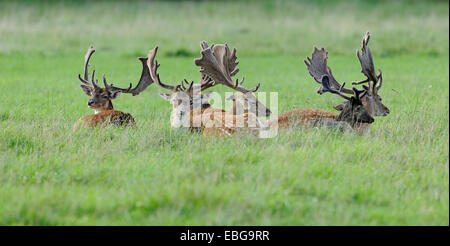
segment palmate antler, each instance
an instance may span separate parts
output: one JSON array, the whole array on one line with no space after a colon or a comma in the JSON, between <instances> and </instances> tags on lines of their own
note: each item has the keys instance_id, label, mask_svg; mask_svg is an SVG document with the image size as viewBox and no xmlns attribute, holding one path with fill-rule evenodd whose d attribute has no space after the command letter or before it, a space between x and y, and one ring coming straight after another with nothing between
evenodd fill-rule
<instances>
[{"instance_id":1,"label":"palmate antler","mask_svg":"<svg viewBox=\"0 0 450 246\"><path fill-rule=\"evenodd\" d=\"M151 77L147 65L146 67L146 62L147 58L139 58L143 66L142 70L141 77L136 87L132 89L132 83L130 83L129 87L125 89L113 86L113 84L108 84L106 80L106 76L103 74L103 82L106 89L111 92L115 92L119 91L123 93L130 93L134 96L138 95L138 94L146 89L149 85L153 83L153 81ZM95 50L92 45L90 46L85 56L84 71L84 77L82 78L80 74L78 76L80 80L85 85L95 89L99 87L98 82L95 78L95 70L92 71L91 81L89 81L89 73L88 69L90 65L89 64L90 59Z\"/></svg>"},{"instance_id":2,"label":"palmate antler","mask_svg":"<svg viewBox=\"0 0 450 246\"><path fill-rule=\"evenodd\" d=\"M329 79L329 83L331 88L335 90L340 90L341 86L334 77L332 73L331 69L327 64L328 52L323 48L319 49L315 46L311 58L307 57L304 61L311 76L320 84L322 83L322 77L326 74ZM353 90L343 88L342 92L349 94L354 94ZM323 92L323 87L320 87L317 92L321 95Z\"/></svg>"},{"instance_id":3,"label":"palmate antler","mask_svg":"<svg viewBox=\"0 0 450 246\"><path fill-rule=\"evenodd\" d=\"M343 92L345 84L344 82L340 87L339 90L334 90L336 89L331 88L329 76L324 74L321 80L322 88L322 93L330 92L331 93L336 94L347 100L351 100L351 97L344 95ZM354 94L354 98L356 99L360 99L365 96L365 94L368 92L365 90L359 90L353 87L352 90L352 94Z\"/></svg>"},{"instance_id":4,"label":"palmate antler","mask_svg":"<svg viewBox=\"0 0 450 246\"><path fill-rule=\"evenodd\" d=\"M216 83L219 83L235 90L239 91L243 93L249 93L256 92L260 86L259 82L257 86L251 89L247 89L241 86L245 80L244 78L240 81L236 79L235 83L231 78L240 71L235 67L238 65L236 53L236 49L230 50L227 44L212 45L209 48L207 43L204 40L201 44L202 49L201 53L202 57L194 60L195 65L200 66L201 68L200 72L205 75L206 75Z\"/></svg>"},{"instance_id":5,"label":"palmate antler","mask_svg":"<svg viewBox=\"0 0 450 246\"><path fill-rule=\"evenodd\" d=\"M177 92L182 91L187 93L193 96L194 90L194 82L189 82L185 79L181 81L180 85L170 85L166 84L161 81L159 73L157 71L160 65L155 58L158 50L158 46L157 46L149 52L147 59L147 66L149 70L150 75L153 81L160 86L173 92ZM201 79L200 86L200 91L202 91L215 85L215 84L209 76L203 74Z\"/></svg>"},{"instance_id":6,"label":"palmate antler","mask_svg":"<svg viewBox=\"0 0 450 246\"><path fill-rule=\"evenodd\" d=\"M375 95L382 86L382 72L379 68L379 75L376 75L375 70L372 54L368 45L370 37L370 33L368 31L362 39L362 44L361 53L357 49L357 56L360 62L362 70L361 71L366 77L366 79L361 81L356 82L352 82L353 85L358 85L364 83L369 83L369 90Z\"/></svg>"}]
</instances>

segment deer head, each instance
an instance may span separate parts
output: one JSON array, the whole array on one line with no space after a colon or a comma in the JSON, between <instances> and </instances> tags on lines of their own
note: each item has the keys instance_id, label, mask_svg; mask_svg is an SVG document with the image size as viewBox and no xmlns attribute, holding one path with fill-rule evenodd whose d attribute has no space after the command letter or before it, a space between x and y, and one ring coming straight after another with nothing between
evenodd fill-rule
<instances>
[{"instance_id":1,"label":"deer head","mask_svg":"<svg viewBox=\"0 0 450 246\"><path fill-rule=\"evenodd\" d=\"M170 91L170 93L161 93L160 96L172 104L171 126L175 128L186 126L189 118L189 112L193 109L198 109L210 107L209 101L212 91L201 94L201 92L215 85L215 84L208 76L203 74L201 78L201 82L198 84L190 83L185 79L178 85L175 86L166 84L161 81L159 73L157 71L160 65L155 59L158 48L157 46L149 52L147 59L147 67L148 67L153 81L161 87Z\"/></svg>"},{"instance_id":2,"label":"deer head","mask_svg":"<svg viewBox=\"0 0 450 246\"><path fill-rule=\"evenodd\" d=\"M132 84L126 89L113 86L113 84L108 84L106 80L106 76L103 74L103 80L104 88L101 88L98 84L98 80L95 80L95 69L92 73L91 79L89 82L89 73L88 69L90 65L89 64L90 59L95 50L92 46L90 46L85 56L84 71L84 76L78 75L79 80L82 82L81 87L86 95L90 96L90 99L88 101L88 106L96 111L96 113L106 110L110 110L114 109L111 100L115 99L122 93L130 93L134 96L137 95L144 90L148 86L153 83L153 81L150 76L149 71L145 63L147 58L139 58L143 65L142 74L137 86L132 89Z\"/></svg>"},{"instance_id":3,"label":"deer head","mask_svg":"<svg viewBox=\"0 0 450 246\"><path fill-rule=\"evenodd\" d=\"M353 87L352 89L354 93L354 95L350 97L347 96L342 93L344 89L345 83L340 87L339 91L336 90L330 87L330 80L328 75L323 75L322 80L322 86L321 93L329 92L338 95L347 100L342 109L341 112L336 119L338 121L344 121L348 123L353 127L358 123L373 123L374 121L373 117L369 114L365 108L362 103L361 98L364 97L367 91L361 91Z\"/></svg>"},{"instance_id":4,"label":"deer head","mask_svg":"<svg viewBox=\"0 0 450 246\"><path fill-rule=\"evenodd\" d=\"M227 44L210 45L212 46L210 48L204 40L201 44L202 49L201 53L202 57L193 61L196 65L201 67L201 73L206 75L215 82L226 86L241 93L231 96L227 100L233 100L232 114L240 114L250 112L258 116L270 116L271 112L264 104L257 100L253 93L259 89L260 84L253 88L247 89L242 86L245 80L244 77L241 81L237 80L233 82L232 77L240 71L236 66L238 65L236 53L236 49L230 50Z\"/></svg>"}]
</instances>

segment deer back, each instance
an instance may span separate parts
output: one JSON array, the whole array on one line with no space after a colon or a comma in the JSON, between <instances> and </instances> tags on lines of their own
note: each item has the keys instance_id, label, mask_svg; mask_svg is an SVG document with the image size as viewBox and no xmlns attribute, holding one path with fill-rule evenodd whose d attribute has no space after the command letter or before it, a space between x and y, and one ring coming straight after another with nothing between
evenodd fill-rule
<instances>
[{"instance_id":1,"label":"deer back","mask_svg":"<svg viewBox=\"0 0 450 246\"><path fill-rule=\"evenodd\" d=\"M319 109L309 108L300 108L284 112L278 115L278 117L274 117L269 120L269 126L273 127L277 122L279 128L286 128L293 125L298 124L307 125L316 120L320 118L325 118L336 119L337 114Z\"/></svg>"},{"instance_id":2,"label":"deer back","mask_svg":"<svg viewBox=\"0 0 450 246\"><path fill-rule=\"evenodd\" d=\"M95 114L87 115L81 118L75 123L74 128L75 129L82 127L87 127L92 128L98 126L104 126L108 125L117 126L135 126L135 121L131 114L126 113L116 110L106 110Z\"/></svg>"},{"instance_id":3,"label":"deer back","mask_svg":"<svg viewBox=\"0 0 450 246\"><path fill-rule=\"evenodd\" d=\"M208 108L206 109L198 109L190 111L191 120L190 124L191 129L202 132L203 136L219 135L220 136L230 136L235 133L243 129L252 131L254 134L262 126L256 115L252 113L244 113L239 115L235 115L230 112L221 109L213 108Z\"/></svg>"}]
</instances>

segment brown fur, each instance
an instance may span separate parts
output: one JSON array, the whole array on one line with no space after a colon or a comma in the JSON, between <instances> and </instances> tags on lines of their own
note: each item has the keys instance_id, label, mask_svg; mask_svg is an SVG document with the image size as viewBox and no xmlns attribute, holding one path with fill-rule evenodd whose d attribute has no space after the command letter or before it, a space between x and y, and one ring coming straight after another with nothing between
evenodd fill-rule
<instances>
[{"instance_id":1,"label":"brown fur","mask_svg":"<svg viewBox=\"0 0 450 246\"><path fill-rule=\"evenodd\" d=\"M238 94L234 94L231 96L227 98L227 100L231 100L233 103L230 111L234 114L240 114L248 112L250 112L257 115L255 116L262 116L266 117L270 116L272 112L266 106L256 99L256 97L251 93L242 93Z\"/></svg>"},{"instance_id":2,"label":"brown fur","mask_svg":"<svg viewBox=\"0 0 450 246\"><path fill-rule=\"evenodd\" d=\"M190 111L190 121L191 129L202 132L202 136L219 136L224 137L229 136L237 132L240 128L253 130L252 129L260 127L259 122L255 114L250 113L246 113L239 115L234 115L222 109L210 108L204 109L198 109Z\"/></svg>"},{"instance_id":3,"label":"brown fur","mask_svg":"<svg viewBox=\"0 0 450 246\"><path fill-rule=\"evenodd\" d=\"M362 135L366 134L370 131L371 127L371 124L365 123L356 123L355 127L354 128L358 135ZM367 96L364 96L361 100L367 112L372 116L376 115L375 114L375 111L374 113L371 106L370 108L370 104L367 99Z\"/></svg>"},{"instance_id":4,"label":"brown fur","mask_svg":"<svg viewBox=\"0 0 450 246\"><path fill-rule=\"evenodd\" d=\"M296 109L284 112L278 115L278 128L284 128L288 127L293 123L291 122L296 122L301 124L306 125L314 120L321 118L327 118L336 119L337 114L319 109L307 108L299 108L301 109ZM275 123L277 118L272 118L269 122L269 126L273 126Z\"/></svg>"},{"instance_id":5,"label":"brown fur","mask_svg":"<svg viewBox=\"0 0 450 246\"><path fill-rule=\"evenodd\" d=\"M371 125L373 124L364 123L360 123L356 122L353 128L358 135L364 135L369 133L371 128ZM371 101L368 100L368 96L367 95L363 97L362 96L361 101L365 109L372 117L376 115L376 114L372 106L372 105ZM340 105L335 106L335 107L343 105L347 102L345 102ZM389 111L386 107L384 108L388 111L387 112Z\"/></svg>"},{"instance_id":6,"label":"brown fur","mask_svg":"<svg viewBox=\"0 0 450 246\"><path fill-rule=\"evenodd\" d=\"M79 119L74 126L74 130L82 126L84 127L88 127L92 128L100 125L101 126L109 125L118 126L126 126L130 125L135 126L135 121L131 114L126 113L116 110L105 110L95 114L87 115Z\"/></svg>"},{"instance_id":7,"label":"brown fur","mask_svg":"<svg viewBox=\"0 0 450 246\"><path fill-rule=\"evenodd\" d=\"M135 123L134 118L129 114L114 109L111 99L115 98L107 89L99 88L100 87L95 88L83 87L82 87L86 94L90 95L90 99L88 103L89 107L97 111L99 113L84 116L79 119L74 125L74 129L78 129L80 127L89 127L91 128L99 126L127 126L131 123L134 127ZM120 95L120 93L116 94L115 96Z\"/></svg>"}]
</instances>

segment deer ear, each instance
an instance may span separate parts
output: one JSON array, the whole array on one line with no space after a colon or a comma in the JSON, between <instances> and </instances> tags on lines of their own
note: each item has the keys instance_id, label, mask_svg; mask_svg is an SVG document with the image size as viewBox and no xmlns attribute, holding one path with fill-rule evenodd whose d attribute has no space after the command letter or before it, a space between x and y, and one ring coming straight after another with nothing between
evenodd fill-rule
<instances>
[{"instance_id":1,"label":"deer ear","mask_svg":"<svg viewBox=\"0 0 450 246\"><path fill-rule=\"evenodd\" d=\"M80 86L85 94L89 96L91 96L91 87L90 87L86 85L80 85Z\"/></svg>"},{"instance_id":2,"label":"deer ear","mask_svg":"<svg viewBox=\"0 0 450 246\"><path fill-rule=\"evenodd\" d=\"M110 93L110 96L109 96L111 100L116 98L121 95L121 92L119 91L114 91Z\"/></svg>"},{"instance_id":3,"label":"deer ear","mask_svg":"<svg viewBox=\"0 0 450 246\"><path fill-rule=\"evenodd\" d=\"M164 100L169 101L170 101L171 94L164 93L160 93L160 95Z\"/></svg>"},{"instance_id":4,"label":"deer ear","mask_svg":"<svg viewBox=\"0 0 450 246\"><path fill-rule=\"evenodd\" d=\"M340 104L332 107L335 109L339 111L342 111L344 108L344 104L346 103L341 103L343 104Z\"/></svg>"}]
</instances>

